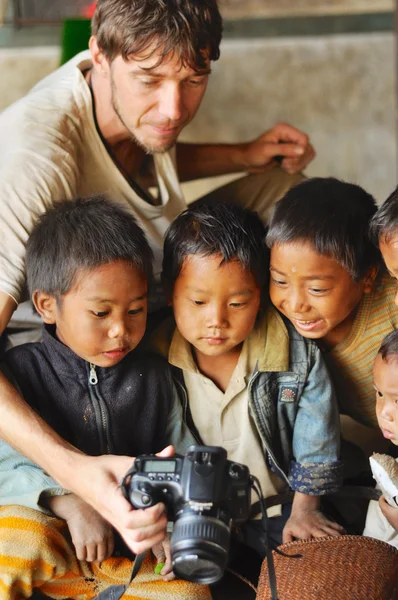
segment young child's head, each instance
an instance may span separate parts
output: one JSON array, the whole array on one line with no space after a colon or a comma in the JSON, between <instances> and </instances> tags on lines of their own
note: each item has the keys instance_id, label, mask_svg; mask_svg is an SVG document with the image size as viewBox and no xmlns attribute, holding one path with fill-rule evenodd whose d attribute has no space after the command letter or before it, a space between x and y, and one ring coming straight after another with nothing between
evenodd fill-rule
<instances>
[{"instance_id":1,"label":"young child's head","mask_svg":"<svg viewBox=\"0 0 398 600\"><path fill-rule=\"evenodd\" d=\"M271 251L270 278L270 296L273 303L293 324L299 333L308 338L321 339L333 346L346 337L351 328L356 308L364 293L370 292L380 259L378 251L368 236L369 221L376 210L376 204L372 196L358 186L329 178L315 178L306 181L293 188L276 204L267 235L267 243Z\"/></svg>"},{"instance_id":2,"label":"young child's head","mask_svg":"<svg viewBox=\"0 0 398 600\"><path fill-rule=\"evenodd\" d=\"M386 200L377 211L371 221L370 228L370 234L374 243L379 246L382 255L387 268L391 275L398 280L398 187ZM398 305L398 292L394 303Z\"/></svg>"},{"instance_id":3,"label":"young child's head","mask_svg":"<svg viewBox=\"0 0 398 600\"><path fill-rule=\"evenodd\" d=\"M98 366L108 367L116 364L129 352L135 348L143 336L146 324L148 282L152 273L152 252L142 231L127 208L112 202L101 196L94 196L90 198L59 202L40 217L27 243L26 264L27 283L31 297L36 309L46 324L55 324L57 337L82 358Z\"/></svg>"},{"instance_id":4,"label":"young child's head","mask_svg":"<svg viewBox=\"0 0 398 600\"><path fill-rule=\"evenodd\" d=\"M398 445L398 329L385 336L375 360L373 372L374 378L374 385L376 392L376 412L379 425L385 438L389 439L396 445Z\"/></svg>"},{"instance_id":5,"label":"young child's head","mask_svg":"<svg viewBox=\"0 0 398 600\"><path fill-rule=\"evenodd\" d=\"M175 318L179 331L194 347L196 351L206 356L220 356L236 351L252 329L255 323L265 285L268 279L268 251L265 244L265 229L257 214L235 205L222 202L214 203L202 203L193 206L177 217L168 230L165 238L163 268L163 281L174 311Z\"/></svg>"}]
</instances>

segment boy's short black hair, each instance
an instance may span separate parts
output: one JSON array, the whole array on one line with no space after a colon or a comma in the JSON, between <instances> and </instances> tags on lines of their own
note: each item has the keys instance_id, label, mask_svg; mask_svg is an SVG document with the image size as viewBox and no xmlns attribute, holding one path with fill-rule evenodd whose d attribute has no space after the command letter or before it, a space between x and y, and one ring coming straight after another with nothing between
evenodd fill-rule
<instances>
[{"instance_id":1,"label":"boy's short black hair","mask_svg":"<svg viewBox=\"0 0 398 600\"><path fill-rule=\"evenodd\" d=\"M165 235L162 279L166 288L171 291L180 272L185 258L189 255L196 254L206 256L221 255L226 263L236 258L241 263L242 267L249 270L255 278L257 284L260 288L264 287L268 279L269 265L269 253L265 243L265 227L256 213L234 204L219 201L215 202L200 201L192 205L175 219L168 229Z\"/></svg>"},{"instance_id":2,"label":"boy's short black hair","mask_svg":"<svg viewBox=\"0 0 398 600\"><path fill-rule=\"evenodd\" d=\"M389 333L383 340L379 349L378 354L381 354L382 359L386 362L392 361L393 360L398 361L398 329Z\"/></svg>"},{"instance_id":3,"label":"boy's short black hair","mask_svg":"<svg viewBox=\"0 0 398 600\"><path fill-rule=\"evenodd\" d=\"M141 228L137 224L128 208L111 201L103 195L94 195L90 197L58 202L39 218L28 240L26 255L26 271L28 288L31 295L36 291L42 291L60 299L73 287L77 272L84 270L91 270L114 261L125 260L135 267L150 281L152 274L152 251Z\"/></svg>"},{"instance_id":4,"label":"boy's short black hair","mask_svg":"<svg viewBox=\"0 0 398 600\"><path fill-rule=\"evenodd\" d=\"M388 242L398 231L398 189L397 187L379 208L373 217L370 224L370 236L373 241L377 246L382 238Z\"/></svg>"},{"instance_id":5,"label":"boy's short black hair","mask_svg":"<svg viewBox=\"0 0 398 600\"><path fill-rule=\"evenodd\" d=\"M266 240L270 249L275 245L301 242L310 243L316 253L332 258L348 271L354 281L359 281L365 276L370 267L378 265L381 261L379 252L370 239L368 232L369 223L377 208L374 198L360 186L331 178L314 178L305 181L292 188L276 205L272 215Z\"/></svg>"}]
</instances>

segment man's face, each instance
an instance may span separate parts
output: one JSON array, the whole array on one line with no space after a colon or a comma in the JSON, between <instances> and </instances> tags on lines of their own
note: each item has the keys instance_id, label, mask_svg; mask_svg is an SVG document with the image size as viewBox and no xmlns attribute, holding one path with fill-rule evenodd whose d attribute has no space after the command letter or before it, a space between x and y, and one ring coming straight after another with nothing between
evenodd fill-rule
<instances>
[{"instance_id":1,"label":"man's face","mask_svg":"<svg viewBox=\"0 0 398 600\"><path fill-rule=\"evenodd\" d=\"M380 250L387 269L392 277L397 280L398 278L398 234L392 237L387 242L385 238L380 239L379 246ZM398 290L395 298L394 302L398 307Z\"/></svg>"},{"instance_id":2,"label":"man's face","mask_svg":"<svg viewBox=\"0 0 398 600\"><path fill-rule=\"evenodd\" d=\"M312 339L322 339L332 347L343 340L350 332L355 315L355 310L364 293L364 282L354 282L350 274L332 258L317 254L310 244L299 242L275 245L271 251L270 276L270 296L273 303L292 323L301 336Z\"/></svg>"},{"instance_id":3,"label":"man's face","mask_svg":"<svg viewBox=\"0 0 398 600\"><path fill-rule=\"evenodd\" d=\"M177 327L184 338L194 346L197 355L217 357L236 352L254 327L260 304L261 293L254 277L249 271L242 268L241 264L237 259L222 263L222 255L213 255L208 257L201 255L189 255L185 259L180 273L175 283L172 295L172 304Z\"/></svg>"},{"instance_id":4,"label":"man's face","mask_svg":"<svg viewBox=\"0 0 398 600\"><path fill-rule=\"evenodd\" d=\"M62 297L61 307L57 304L55 298L51 299L51 316L41 314L45 322L55 324L57 338L83 359L98 366L107 367L115 365L137 346L145 332L147 309L147 281L140 271L125 261L120 260L99 267L93 270L85 270L78 274L72 289Z\"/></svg>"},{"instance_id":5,"label":"man's face","mask_svg":"<svg viewBox=\"0 0 398 600\"><path fill-rule=\"evenodd\" d=\"M393 444L398 445L398 362L395 357L389 357L388 363L383 359L379 353L375 361L373 370L374 380L374 385L376 392L376 412L378 423L384 437L392 442Z\"/></svg>"},{"instance_id":6,"label":"man's face","mask_svg":"<svg viewBox=\"0 0 398 600\"><path fill-rule=\"evenodd\" d=\"M124 127L137 143L148 153L165 152L173 146L183 128L192 120L198 109L206 89L210 71L209 60L207 67L198 71L182 65L177 53L167 55L159 65L159 54L155 52L151 58L134 57L126 61L119 55L109 65L109 74L112 107Z\"/></svg>"}]
</instances>

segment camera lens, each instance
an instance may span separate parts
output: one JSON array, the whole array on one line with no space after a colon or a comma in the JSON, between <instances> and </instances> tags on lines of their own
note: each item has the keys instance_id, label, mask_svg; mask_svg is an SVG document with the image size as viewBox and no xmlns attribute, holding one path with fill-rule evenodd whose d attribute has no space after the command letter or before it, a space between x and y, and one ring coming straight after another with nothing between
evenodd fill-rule
<instances>
[{"instance_id":1,"label":"camera lens","mask_svg":"<svg viewBox=\"0 0 398 600\"><path fill-rule=\"evenodd\" d=\"M173 570L177 576L186 580L204 584L216 583L222 577L227 563L230 535L230 528L222 521L213 517L199 515L190 513L183 515L176 520L171 540L171 552L173 559Z\"/></svg>"}]
</instances>

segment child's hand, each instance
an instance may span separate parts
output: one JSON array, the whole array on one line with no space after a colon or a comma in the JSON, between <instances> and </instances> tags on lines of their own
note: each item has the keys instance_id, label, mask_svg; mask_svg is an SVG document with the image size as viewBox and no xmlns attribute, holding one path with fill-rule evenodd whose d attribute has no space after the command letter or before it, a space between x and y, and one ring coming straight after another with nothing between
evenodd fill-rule
<instances>
[{"instance_id":1,"label":"child's hand","mask_svg":"<svg viewBox=\"0 0 398 600\"><path fill-rule=\"evenodd\" d=\"M382 495L379 500L379 505L382 512L390 524L394 529L398 531L398 507L396 508L389 505Z\"/></svg>"},{"instance_id":2,"label":"child's hand","mask_svg":"<svg viewBox=\"0 0 398 600\"><path fill-rule=\"evenodd\" d=\"M160 573L164 581L169 581L176 578L172 570L171 557L170 542L170 538L168 534L165 539L161 542L152 547L152 551L157 560L157 564L161 563L165 563Z\"/></svg>"},{"instance_id":3,"label":"child's hand","mask_svg":"<svg viewBox=\"0 0 398 600\"><path fill-rule=\"evenodd\" d=\"M109 557L112 553L114 548L114 535L111 525L106 521L88 504L74 494L69 494L62 496L57 496L49 499L48 504L52 511L58 516L66 520L72 540L76 551L76 555L79 560L85 560L89 562L96 561L102 561Z\"/></svg>"},{"instance_id":4,"label":"child's hand","mask_svg":"<svg viewBox=\"0 0 398 600\"><path fill-rule=\"evenodd\" d=\"M338 524L327 519L319 509L304 511L293 511L283 530L283 543L289 542L295 539L307 539L328 536L338 536L345 533L344 528Z\"/></svg>"}]
</instances>

